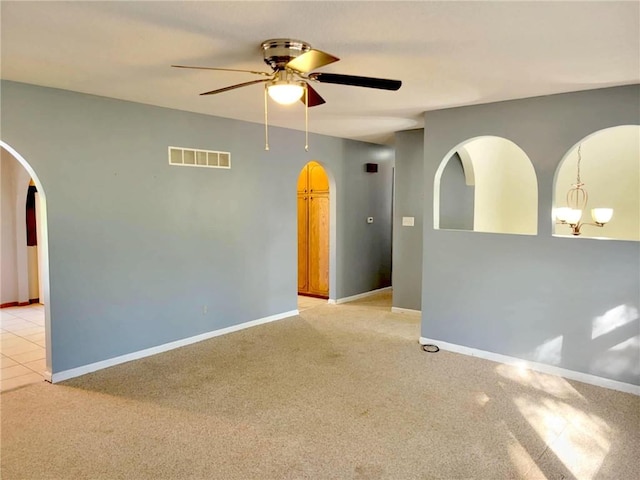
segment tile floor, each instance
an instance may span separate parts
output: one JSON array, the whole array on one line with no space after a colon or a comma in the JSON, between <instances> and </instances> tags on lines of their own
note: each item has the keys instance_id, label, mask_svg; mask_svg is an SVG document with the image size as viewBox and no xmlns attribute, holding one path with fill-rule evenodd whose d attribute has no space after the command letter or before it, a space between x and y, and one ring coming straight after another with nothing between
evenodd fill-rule
<instances>
[{"instance_id":1,"label":"tile floor","mask_svg":"<svg viewBox=\"0 0 640 480\"><path fill-rule=\"evenodd\" d=\"M45 380L46 363L44 306L40 304L34 304L23 307L12 307L0 309L0 366L1 370L0 383L0 392L29 384Z\"/></svg>"}]
</instances>

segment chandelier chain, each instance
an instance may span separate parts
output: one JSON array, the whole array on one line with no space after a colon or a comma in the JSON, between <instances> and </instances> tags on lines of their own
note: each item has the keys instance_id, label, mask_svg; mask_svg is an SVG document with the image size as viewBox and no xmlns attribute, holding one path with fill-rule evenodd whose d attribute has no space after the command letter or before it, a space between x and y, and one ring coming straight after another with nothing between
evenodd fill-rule
<instances>
[{"instance_id":1,"label":"chandelier chain","mask_svg":"<svg viewBox=\"0 0 640 480\"><path fill-rule=\"evenodd\" d=\"M581 157L581 143L578 148L578 153L577 172L577 184L580 185L581 183L580 173Z\"/></svg>"}]
</instances>

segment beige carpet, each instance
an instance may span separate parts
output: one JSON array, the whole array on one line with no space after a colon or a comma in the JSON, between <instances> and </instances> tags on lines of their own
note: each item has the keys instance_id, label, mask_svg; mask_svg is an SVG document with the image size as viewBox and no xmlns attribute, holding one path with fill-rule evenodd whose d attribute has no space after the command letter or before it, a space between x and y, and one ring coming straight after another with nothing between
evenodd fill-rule
<instances>
[{"instance_id":1,"label":"beige carpet","mask_svg":"<svg viewBox=\"0 0 640 480\"><path fill-rule=\"evenodd\" d=\"M300 316L224 336L55 385L41 383L1 394L1 479L393 479L640 479L640 398L634 396L447 352L425 353L418 347L419 327L417 318L389 312L389 294L380 295L370 300L341 305L323 305L304 311Z\"/></svg>"}]
</instances>

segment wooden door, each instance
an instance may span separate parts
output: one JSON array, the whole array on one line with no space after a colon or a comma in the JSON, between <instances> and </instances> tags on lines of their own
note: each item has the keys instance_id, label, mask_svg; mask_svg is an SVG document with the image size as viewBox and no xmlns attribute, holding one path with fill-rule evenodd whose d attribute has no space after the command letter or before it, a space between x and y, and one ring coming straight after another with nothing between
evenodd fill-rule
<instances>
[{"instance_id":1,"label":"wooden door","mask_svg":"<svg viewBox=\"0 0 640 480\"><path fill-rule=\"evenodd\" d=\"M309 272L309 293L322 296L328 296L329 288L328 274L329 270L329 200L328 193L322 194L311 193L309 201L309 254L308 258Z\"/></svg>"},{"instance_id":2,"label":"wooden door","mask_svg":"<svg viewBox=\"0 0 640 480\"><path fill-rule=\"evenodd\" d=\"M308 265L308 257L309 253L308 244L309 235L308 228L308 203L309 201L307 193L298 194L298 293L309 293L309 285L308 278L309 274Z\"/></svg>"},{"instance_id":3,"label":"wooden door","mask_svg":"<svg viewBox=\"0 0 640 480\"><path fill-rule=\"evenodd\" d=\"M312 194L326 193L327 195L329 192L329 180L323 167L319 163L315 162L311 162L307 165L308 171L308 180L309 192Z\"/></svg>"},{"instance_id":4,"label":"wooden door","mask_svg":"<svg viewBox=\"0 0 640 480\"><path fill-rule=\"evenodd\" d=\"M327 298L329 293L329 181L325 171L318 162L310 162L303 169L298 180L298 293L312 295Z\"/></svg>"}]
</instances>

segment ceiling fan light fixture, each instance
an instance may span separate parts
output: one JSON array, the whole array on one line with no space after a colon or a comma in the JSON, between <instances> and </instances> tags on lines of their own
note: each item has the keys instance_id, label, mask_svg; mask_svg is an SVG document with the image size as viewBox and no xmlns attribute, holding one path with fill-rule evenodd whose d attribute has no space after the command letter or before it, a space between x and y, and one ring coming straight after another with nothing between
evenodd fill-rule
<instances>
[{"instance_id":1,"label":"ceiling fan light fixture","mask_svg":"<svg viewBox=\"0 0 640 480\"><path fill-rule=\"evenodd\" d=\"M276 102L283 105L290 105L301 99L304 93L304 83L302 82L283 80L277 81L268 84L267 89L269 96Z\"/></svg>"},{"instance_id":2,"label":"ceiling fan light fixture","mask_svg":"<svg viewBox=\"0 0 640 480\"><path fill-rule=\"evenodd\" d=\"M314 72L312 70L337 62L339 58L325 52L311 48L306 42L285 38L265 40L261 45L265 63L271 67L272 72L266 72L225 68L178 65L171 65L177 68L252 73L266 78L245 82L205 92L199 95L213 95L256 84L263 84L265 123L265 149L269 151L268 140L268 97L280 105L290 105L301 100L304 105L305 123L305 151L308 151L308 109L327 103L310 84L309 80L324 83L388 90L397 90L401 87L402 81L379 78Z\"/></svg>"}]
</instances>

